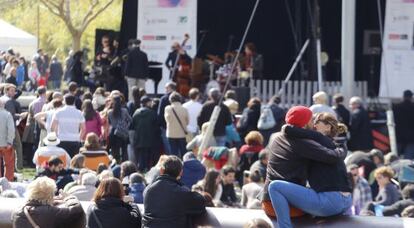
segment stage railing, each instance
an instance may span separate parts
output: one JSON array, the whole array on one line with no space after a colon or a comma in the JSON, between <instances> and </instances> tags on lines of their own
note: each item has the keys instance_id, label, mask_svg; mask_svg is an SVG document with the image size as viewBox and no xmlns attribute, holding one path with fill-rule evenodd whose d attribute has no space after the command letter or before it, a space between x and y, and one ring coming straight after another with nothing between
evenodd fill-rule
<instances>
[{"instance_id":1,"label":"stage railing","mask_svg":"<svg viewBox=\"0 0 414 228\"><path fill-rule=\"evenodd\" d=\"M318 81L289 81L286 85L285 89L281 95L281 105L286 108L296 105L304 105L308 106L312 105L312 95L318 91ZM277 94L281 87L283 81L273 80L252 80L250 83L250 97L259 97L263 101L267 102L273 95ZM339 81L334 81L330 82L324 82L323 88L325 88L324 91L332 98L333 95L341 92L342 83ZM368 96L368 88L367 81L355 81L354 96L360 96L364 101Z\"/></svg>"}]
</instances>

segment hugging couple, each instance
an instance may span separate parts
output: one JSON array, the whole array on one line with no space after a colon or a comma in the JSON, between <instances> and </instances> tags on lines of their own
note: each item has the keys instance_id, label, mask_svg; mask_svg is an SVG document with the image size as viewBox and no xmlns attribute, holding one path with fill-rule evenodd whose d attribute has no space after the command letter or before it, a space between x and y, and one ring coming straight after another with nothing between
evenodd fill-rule
<instances>
[{"instance_id":1,"label":"hugging couple","mask_svg":"<svg viewBox=\"0 0 414 228\"><path fill-rule=\"evenodd\" d=\"M352 206L352 187L347 175L344 159L347 154L346 146L335 143L334 137L346 131L346 127L338 122L334 115L327 113L321 113L314 115L309 108L301 106L295 106L288 111L285 118L286 122L281 131L272 135L268 145L269 155L269 160L264 190L262 197L262 206L266 214L272 217L276 216L279 228L292 227L290 218L300 216L306 213L316 216L329 216L343 214Z\"/></svg>"}]
</instances>

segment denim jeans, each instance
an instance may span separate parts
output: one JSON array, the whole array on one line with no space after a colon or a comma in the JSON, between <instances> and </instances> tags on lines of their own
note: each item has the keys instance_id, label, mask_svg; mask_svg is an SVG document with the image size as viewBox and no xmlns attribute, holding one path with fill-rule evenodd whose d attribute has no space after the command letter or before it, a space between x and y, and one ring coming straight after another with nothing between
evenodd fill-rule
<instances>
[{"instance_id":1,"label":"denim jeans","mask_svg":"<svg viewBox=\"0 0 414 228\"><path fill-rule=\"evenodd\" d=\"M184 138L168 138L169 143L171 151L171 155L175 155L180 158L187 152L186 149L186 139Z\"/></svg>"},{"instance_id":2,"label":"denim jeans","mask_svg":"<svg viewBox=\"0 0 414 228\"><path fill-rule=\"evenodd\" d=\"M339 192L322 192L318 193L309 188L285 181L278 180L270 182L268 189L272 204L277 216L277 220L279 228L288 228L292 227L289 212L289 204L308 213L317 216L322 216L322 217L335 215L343 213L352 205L352 195L345 196Z\"/></svg>"},{"instance_id":3,"label":"denim jeans","mask_svg":"<svg viewBox=\"0 0 414 228\"><path fill-rule=\"evenodd\" d=\"M226 138L227 140L226 136L215 136L216 144L216 145L220 147L224 147L226 144Z\"/></svg>"},{"instance_id":4,"label":"denim jeans","mask_svg":"<svg viewBox=\"0 0 414 228\"><path fill-rule=\"evenodd\" d=\"M161 130L161 137L164 148L164 152L166 155L170 155L171 153L171 149L169 141L167 138L166 133L166 129L164 128L160 128Z\"/></svg>"}]
</instances>

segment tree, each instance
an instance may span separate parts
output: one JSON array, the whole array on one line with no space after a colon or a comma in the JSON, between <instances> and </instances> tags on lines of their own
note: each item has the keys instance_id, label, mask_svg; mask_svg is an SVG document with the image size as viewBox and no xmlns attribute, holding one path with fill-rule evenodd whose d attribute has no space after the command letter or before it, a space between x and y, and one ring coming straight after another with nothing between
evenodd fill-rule
<instances>
[{"instance_id":1,"label":"tree","mask_svg":"<svg viewBox=\"0 0 414 228\"><path fill-rule=\"evenodd\" d=\"M53 14L62 20L65 24L68 30L72 37L72 48L75 52L81 49L81 39L84 32L93 20L94 20L112 4L115 0L106 0L102 2L99 0L89 0L89 6L86 8L76 0L40 0L41 3Z\"/></svg>"}]
</instances>

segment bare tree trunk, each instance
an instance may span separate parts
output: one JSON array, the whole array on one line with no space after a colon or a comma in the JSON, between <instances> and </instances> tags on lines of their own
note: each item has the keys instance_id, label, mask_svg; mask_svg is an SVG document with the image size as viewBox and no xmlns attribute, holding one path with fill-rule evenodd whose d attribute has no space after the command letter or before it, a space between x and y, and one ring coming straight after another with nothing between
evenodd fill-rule
<instances>
[{"instance_id":1,"label":"bare tree trunk","mask_svg":"<svg viewBox=\"0 0 414 228\"><path fill-rule=\"evenodd\" d=\"M81 43L82 33L78 32L73 34L72 35L72 49L74 52L82 50L81 49Z\"/></svg>"}]
</instances>

